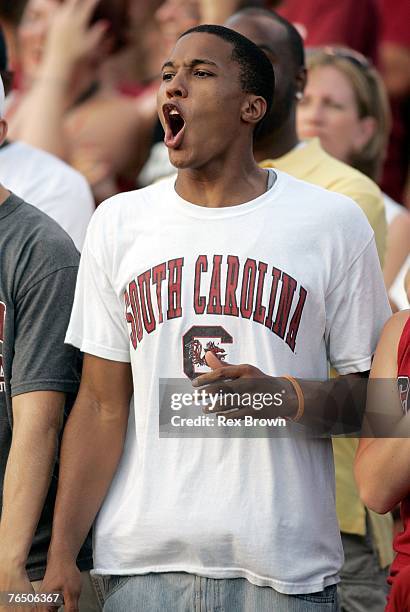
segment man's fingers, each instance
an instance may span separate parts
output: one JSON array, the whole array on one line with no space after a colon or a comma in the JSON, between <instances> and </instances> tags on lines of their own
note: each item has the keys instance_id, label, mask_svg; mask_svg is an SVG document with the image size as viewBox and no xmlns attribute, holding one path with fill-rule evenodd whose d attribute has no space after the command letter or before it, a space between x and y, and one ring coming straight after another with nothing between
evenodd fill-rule
<instances>
[{"instance_id":1,"label":"man's fingers","mask_svg":"<svg viewBox=\"0 0 410 612\"><path fill-rule=\"evenodd\" d=\"M79 595L77 592L76 594L72 593L64 593L64 611L67 612L79 612Z\"/></svg>"},{"instance_id":2,"label":"man's fingers","mask_svg":"<svg viewBox=\"0 0 410 612\"><path fill-rule=\"evenodd\" d=\"M214 414L216 418L218 416L223 416L227 419L238 419L242 420L247 416L255 416L255 412L251 411L249 407L244 408L234 409L228 407L226 408L221 405L215 407L215 410L204 409L205 414Z\"/></svg>"},{"instance_id":3,"label":"man's fingers","mask_svg":"<svg viewBox=\"0 0 410 612\"><path fill-rule=\"evenodd\" d=\"M221 381L227 379L236 379L242 375L242 371L241 366L231 366L227 365L225 366L214 370L208 373L199 376L191 383L195 387L200 387L204 385L208 384L212 382Z\"/></svg>"},{"instance_id":4,"label":"man's fingers","mask_svg":"<svg viewBox=\"0 0 410 612\"><path fill-rule=\"evenodd\" d=\"M221 360L211 351L207 351L205 355L205 359L207 364L212 370L217 369L221 367L227 367L232 364L229 364Z\"/></svg>"}]
</instances>

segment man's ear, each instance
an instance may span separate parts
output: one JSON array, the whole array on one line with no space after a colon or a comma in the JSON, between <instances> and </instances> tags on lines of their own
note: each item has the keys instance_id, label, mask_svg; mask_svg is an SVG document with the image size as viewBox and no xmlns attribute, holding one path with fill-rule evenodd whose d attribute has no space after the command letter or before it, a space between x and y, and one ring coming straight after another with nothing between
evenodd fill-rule
<instances>
[{"instance_id":1,"label":"man's ear","mask_svg":"<svg viewBox=\"0 0 410 612\"><path fill-rule=\"evenodd\" d=\"M3 119L0 119L0 146L3 144L6 139L8 130L8 126L7 122Z\"/></svg>"},{"instance_id":2,"label":"man's ear","mask_svg":"<svg viewBox=\"0 0 410 612\"><path fill-rule=\"evenodd\" d=\"M241 118L244 122L254 124L258 123L263 118L266 113L267 109L267 105L266 101L263 97L249 94L246 98L242 106L241 113Z\"/></svg>"}]
</instances>

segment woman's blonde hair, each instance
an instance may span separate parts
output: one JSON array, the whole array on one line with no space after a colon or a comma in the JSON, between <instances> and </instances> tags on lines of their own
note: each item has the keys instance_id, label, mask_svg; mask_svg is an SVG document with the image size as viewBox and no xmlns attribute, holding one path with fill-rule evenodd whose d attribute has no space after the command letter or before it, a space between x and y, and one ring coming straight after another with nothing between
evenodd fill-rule
<instances>
[{"instance_id":1,"label":"woman's blonde hair","mask_svg":"<svg viewBox=\"0 0 410 612\"><path fill-rule=\"evenodd\" d=\"M378 180L383 162L385 157L391 124L390 110L385 87L377 70L360 54L350 49L341 47L324 47L308 50L306 60L308 71L312 71L317 67L330 66L337 68L349 81L353 90L357 106L358 115L360 118L371 117L375 119L377 126L372 136L360 152L353 153L350 160L351 165L373 179Z\"/></svg>"}]
</instances>

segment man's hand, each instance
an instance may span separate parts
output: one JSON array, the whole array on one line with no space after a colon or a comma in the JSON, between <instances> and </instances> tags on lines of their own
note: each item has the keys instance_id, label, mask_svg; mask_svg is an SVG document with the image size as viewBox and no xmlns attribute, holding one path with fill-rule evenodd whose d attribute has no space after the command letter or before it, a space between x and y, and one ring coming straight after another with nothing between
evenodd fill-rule
<instances>
[{"instance_id":1,"label":"man's hand","mask_svg":"<svg viewBox=\"0 0 410 612\"><path fill-rule=\"evenodd\" d=\"M48 560L46 573L41 586L41 592L46 593L51 593L62 592L64 600L64 608L65 612L79 612L79 599L82 587L82 577L74 559L68 559L61 557L52 557ZM52 606L43 606L38 608L42 612L55 612L56 608Z\"/></svg>"},{"instance_id":2,"label":"man's hand","mask_svg":"<svg viewBox=\"0 0 410 612\"><path fill-rule=\"evenodd\" d=\"M233 417L242 419L248 416L267 417L288 416L297 412L297 401L291 384L284 379L267 375L254 366L248 364L232 365L220 361L210 350L205 356L207 365L211 368L211 372L201 375L194 380L192 384L197 388L202 388L209 394L216 395L221 394L222 401L216 403L215 407L211 409L207 407L203 409L205 413L224 413L231 410ZM285 393L289 399L286 403L278 399ZM243 397L238 402L238 395L233 396L232 394L238 394Z\"/></svg>"},{"instance_id":3,"label":"man's hand","mask_svg":"<svg viewBox=\"0 0 410 612\"><path fill-rule=\"evenodd\" d=\"M35 593L26 572L25 568L23 566L15 565L4 559L0 551L0 593L6 594L9 593ZM15 604L13 607L0 604L0 612L10 612L16 609ZM31 608L24 608L28 612L35 612L35 607Z\"/></svg>"}]
</instances>

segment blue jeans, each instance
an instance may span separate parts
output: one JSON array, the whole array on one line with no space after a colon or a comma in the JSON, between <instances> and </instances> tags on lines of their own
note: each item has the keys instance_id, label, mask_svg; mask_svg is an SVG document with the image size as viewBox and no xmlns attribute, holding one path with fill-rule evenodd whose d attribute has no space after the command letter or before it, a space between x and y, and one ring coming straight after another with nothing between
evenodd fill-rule
<instances>
[{"instance_id":1,"label":"blue jeans","mask_svg":"<svg viewBox=\"0 0 410 612\"><path fill-rule=\"evenodd\" d=\"M104 600L103 612L306 612L338 612L337 590L336 585L329 586L324 591L312 594L284 595L269 587L258 587L243 578L229 579L214 579L201 577L186 573L169 572L132 576L99 576L98 580Z\"/></svg>"},{"instance_id":2,"label":"blue jeans","mask_svg":"<svg viewBox=\"0 0 410 612\"><path fill-rule=\"evenodd\" d=\"M342 533L342 540L345 556L345 562L340 574L341 580L338 586L341 612L384 612L388 590L387 579L388 569L381 569L369 527L365 536Z\"/></svg>"}]
</instances>

